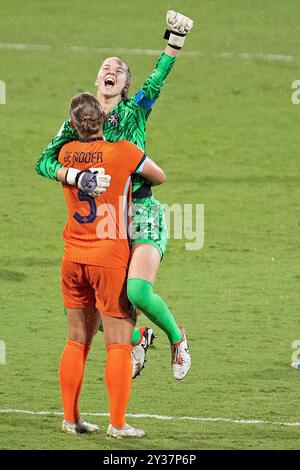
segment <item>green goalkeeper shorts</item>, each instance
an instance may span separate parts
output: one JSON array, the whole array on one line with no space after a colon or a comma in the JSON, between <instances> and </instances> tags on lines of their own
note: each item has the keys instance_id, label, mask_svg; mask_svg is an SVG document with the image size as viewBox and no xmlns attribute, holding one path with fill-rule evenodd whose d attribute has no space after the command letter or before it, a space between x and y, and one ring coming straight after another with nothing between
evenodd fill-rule
<instances>
[{"instance_id":1,"label":"green goalkeeper shorts","mask_svg":"<svg viewBox=\"0 0 300 470\"><path fill-rule=\"evenodd\" d=\"M162 259L166 249L168 240L168 231L165 218L165 208L161 203L152 196L151 197L138 199L134 198L132 200L132 208L133 210L131 235L133 244L142 243L150 244L157 248Z\"/></svg>"}]
</instances>

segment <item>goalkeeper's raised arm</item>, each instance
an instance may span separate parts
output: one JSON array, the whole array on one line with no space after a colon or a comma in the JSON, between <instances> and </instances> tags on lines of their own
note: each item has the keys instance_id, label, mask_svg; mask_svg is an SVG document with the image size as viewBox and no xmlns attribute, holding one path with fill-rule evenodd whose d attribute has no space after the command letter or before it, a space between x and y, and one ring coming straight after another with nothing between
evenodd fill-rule
<instances>
[{"instance_id":1,"label":"goalkeeper's raised arm","mask_svg":"<svg viewBox=\"0 0 300 470\"><path fill-rule=\"evenodd\" d=\"M150 110L158 97L166 79L174 64L176 58L183 46L187 35L193 26L193 22L190 18L172 10L169 10L166 15L167 28L164 35L164 39L168 39L168 43L164 51L159 58L151 75L147 78L140 91L135 95L136 102L146 109Z\"/></svg>"}]
</instances>

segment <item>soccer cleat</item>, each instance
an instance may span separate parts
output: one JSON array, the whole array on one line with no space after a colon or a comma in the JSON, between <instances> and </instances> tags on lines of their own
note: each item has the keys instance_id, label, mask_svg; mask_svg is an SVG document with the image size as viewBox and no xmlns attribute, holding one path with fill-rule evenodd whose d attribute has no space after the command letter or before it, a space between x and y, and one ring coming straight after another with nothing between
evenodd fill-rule
<instances>
[{"instance_id":1,"label":"soccer cleat","mask_svg":"<svg viewBox=\"0 0 300 470\"><path fill-rule=\"evenodd\" d=\"M138 376L145 365L145 355L146 355L145 351L141 345L135 345L137 346L133 347L131 355L131 359L133 367L132 375L132 379L134 379Z\"/></svg>"},{"instance_id":2,"label":"soccer cleat","mask_svg":"<svg viewBox=\"0 0 300 470\"><path fill-rule=\"evenodd\" d=\"M291 366L292 367L299 371L300 371L300 361L296 361L292 363Z\"/></svg>"},{"instance_id":3,"label":"soccer cleat","mask_svg":"<svg viewBox=\"0 0 300 470\"><path fill-rule=\"evenodd\" d=\"M137 377L140 373L143 368L144 368L146 360L146 354L148 349L152 344L155 337L153 330L150 328L144 327L139 329L142 334L142 337L140 341L137 345L133 347L131 358L133 366L133 370L132 377L133 379Z\"/></svg>"},{"instance_id":4,"label":"soccer cleat","mask_svg":"<svg viewBox=\"0 0 300 470\"><path fill-rule=\"evenodd\" d=\"M62 431L66 433L74 434L85 433L94 433L99 431L100 429L98 425L95 425L84 420L80 419L79 421L73 424L69 423L65 420L63 420L62 427Z\"/></svg>"},{"instance_id":5,"label":"soccer cleat","mask_svg":"<svg viewBox=\"0 0 300 470\"><path fill-rule=\"evenodd\" d=\"M62 432L72 434L77 434L76 426L75 422L74 424L69 423L65 420L63 420L62 425Z\"/></svg>"},{"instance_id":6,"label":"soccer cleat","mask_svg":"<svg viewBox=\"0 0 300 470\"><path fill-rule=\"evenodd\" d=\"M110 424L108 427L107 432L107 438L118 438L116 439L131 437L144 437L146 433L142 430L141 429L137 429L127 424L125 424L123 428L117 428Z\"/></svg>"},{"instance_id":7,"label":"soccer cleat","mask_svg":"<svg viewBox=\"0 0 300 470\"><path fill-rule=\"evenodd\" d=\"M174 377L178 380L182 380L187 374L191 366L191 357L189 349L188 341L186 332L184 328L179 327L183 335L183 339L179 342L175 343L171 343L171 348L172 358L171 363Z\"/></svg>"}]
</instances>

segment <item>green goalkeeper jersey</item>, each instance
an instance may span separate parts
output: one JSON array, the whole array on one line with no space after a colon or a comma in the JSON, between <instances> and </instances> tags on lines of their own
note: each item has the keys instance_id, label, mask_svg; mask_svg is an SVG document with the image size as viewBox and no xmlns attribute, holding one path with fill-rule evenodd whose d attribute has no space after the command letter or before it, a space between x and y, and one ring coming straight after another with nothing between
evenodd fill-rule
<instances>
[{"instance_id":1,"label":"green goalkeeper jersey","mask_svg":"<svg viewBox=\"0 0 300 470\"><path fill-rule=\"evenodd\" d=\"M175 61L175 57L162 53L152 73L147 79L140 90L131 98L120 101L106 117L103 126L103 131L106 141L115 142L122 140L127 140L135 144L143 150L145 149L146 137L146 123L155 102L159 96L165 80L169 73ZM57 135L42 153L36 165L36 170L38 174L49 178L55 180L58 171L62 166L58 161L58 155L61 148L66 143L77 139L78 135L76 130L72 128L69 121L65 121L61 129ZM133 193L139 189L147 181L140 176L134 174L133 179Z\"/></svg>"}]
</instances>

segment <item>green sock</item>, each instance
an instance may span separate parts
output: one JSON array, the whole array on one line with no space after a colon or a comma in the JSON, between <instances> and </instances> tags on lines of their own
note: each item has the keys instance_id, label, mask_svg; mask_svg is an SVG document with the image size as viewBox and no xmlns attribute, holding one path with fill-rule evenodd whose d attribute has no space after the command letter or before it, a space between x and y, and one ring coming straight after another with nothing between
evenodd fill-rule
<instances>
[{"instance_id":1,"label":"green sock","mask_svg":"<svg viewBox=\"0 0 300 470\"><path fill-rule=\"evenodd\" d=\"M139 309L155 324L166 333L171 343L180 341L182 338L182 331L179 329L173 316L167 305L162 298L153 292L153 285L147 280L135 278L132 278L127 280L127 294L129 299L134 306Z\"/></svg>"},{"instance_id":2,"label":"green sock","mask_svg":"<svg viewBox=\"0 0 300 470\"><path fill-rule=\"evenodd\" d=\"M133 331L132 338L132 346L136 346L139 342L141 338L141 334L139 328L135 327Z\"/></svg>"}]
</instances>

